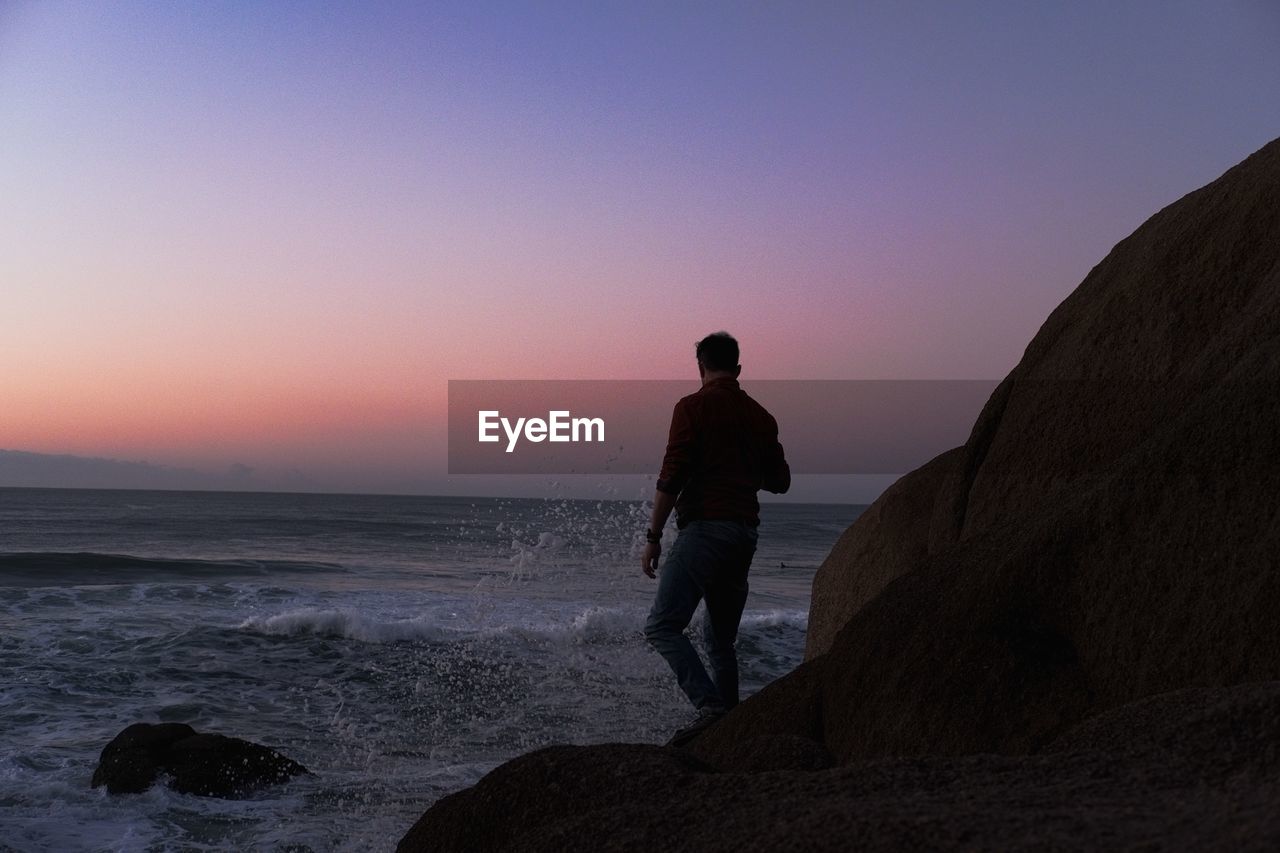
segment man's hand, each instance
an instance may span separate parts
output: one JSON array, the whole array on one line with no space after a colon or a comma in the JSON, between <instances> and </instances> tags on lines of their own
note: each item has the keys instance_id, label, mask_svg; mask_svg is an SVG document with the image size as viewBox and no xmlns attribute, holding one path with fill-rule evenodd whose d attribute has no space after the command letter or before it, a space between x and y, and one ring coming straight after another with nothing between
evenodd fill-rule
<instances>
[{"instance_id":1,"label":"man's hand","mask_svg":"<svg viewBox=\"0 0 1280 853\"><path fill-rule=\"evenodd\" d=\"M647 540L659 539L676 501L677 495L656 488L654 496L653 507L648 529L646 535ZM648 541L641 560L642 570L649 578L654 578L657 571L659 558L661 554L661 545L659 541Z\"/></svg>"},{"instance_id":2,"label":"man's hand","mask_svg":"<svg viewBox=\"0 0 1280 853\"><path fill-rule=\"evenodd\" d=\"M652 542L646 544L641 560L642 570L649 578L654 578L658 567L658 563L661 553L661 544Z\"/></svg>"}]
</instances>

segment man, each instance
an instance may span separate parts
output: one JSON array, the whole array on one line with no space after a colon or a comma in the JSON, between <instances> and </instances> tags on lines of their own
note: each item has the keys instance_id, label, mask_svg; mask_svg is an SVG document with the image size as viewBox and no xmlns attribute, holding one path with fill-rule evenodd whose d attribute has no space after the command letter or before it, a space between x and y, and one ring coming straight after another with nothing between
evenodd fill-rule
<instances>
[{"instance_id":1,"label":"man","mask_svg":"<svg viewBox=\"0 0 1280 853\"><path fill-rule=\"evenodd\" d=\"M784 494L790 486L790 474L773 416L739 387L739 344L726 332L715 332L697 343L695 352L702 385L699 391L679 400L674 409L665 456L657 483L641 569L653 579L661 553L661 533L674 507L679 532L662 567L658 588L645 628L646 639L670 663L679 684L699 713L670 743L681 746L738 703L738 674L735 641L748 590L747 575L756 548L759 519L758 489ZM705 600L704 638L712 671L710 677L685 632L701 599Z\"/></svg>"}]
</instances>

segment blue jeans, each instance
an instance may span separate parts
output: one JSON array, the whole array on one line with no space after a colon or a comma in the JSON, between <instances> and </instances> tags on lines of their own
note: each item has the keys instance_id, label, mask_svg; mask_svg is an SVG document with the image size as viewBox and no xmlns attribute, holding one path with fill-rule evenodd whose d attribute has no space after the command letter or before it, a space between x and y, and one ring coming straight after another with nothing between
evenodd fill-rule
<instances>
[{"instance_id":1,"label":"blue jeans","mask_svg":"<svg viewBox=\"0 0 1280 853\"><path fill-rule=\"evenodd\" d=\"M680 531L663 564L656 596L644 629L648 642L668 661L680 686L696 708L725 712L738 703L738 672L735 642L748 591L747 576L757 543L757 528L738 521L694 520ZM701 599L706 599L703 635L714 678L710 676L685 632Z\"/></svg>"}]
</instances>

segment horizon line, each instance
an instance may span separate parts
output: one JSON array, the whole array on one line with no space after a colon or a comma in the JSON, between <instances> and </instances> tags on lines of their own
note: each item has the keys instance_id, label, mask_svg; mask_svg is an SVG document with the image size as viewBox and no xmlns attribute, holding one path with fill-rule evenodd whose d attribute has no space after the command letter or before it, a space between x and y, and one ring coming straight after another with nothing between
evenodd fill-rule
<instances>
[{"instance_id":1,"label":"horizon line","mask_svg":"<svg viewBox=\"0 0 1280 853\"><path fill-rule=\"evenodd\" d=\"M295 491L268 489L168 488L91 487L69 486L16 486L0 484L0 490L86 491L103 492L144 492L291 495L346 497L427 498L498 500L545 500L644 503L649 499L608 497L572 497L485 495L365 492L355 491ZM840 501L765 501L761 503L795 506L815 505L832 506L870 506L870 502Z\"/></svg>"}]
</instances>

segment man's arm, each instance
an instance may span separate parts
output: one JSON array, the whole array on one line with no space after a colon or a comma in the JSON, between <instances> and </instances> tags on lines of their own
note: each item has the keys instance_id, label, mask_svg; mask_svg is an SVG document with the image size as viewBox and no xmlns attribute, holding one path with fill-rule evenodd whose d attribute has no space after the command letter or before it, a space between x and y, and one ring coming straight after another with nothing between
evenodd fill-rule
<instances>
[{"instance_id":1,"label":"man's arm","mask_svg":"<svg viewBox=\"0 0 1280 853\"><path fill-rule=\"evenodd\" d=\"M660 536L674 506L678 495L688 481L691 472L695 440L693 424L686 404L683 399L674 406L667 445L662 466L656 485L649 530ZM642 571L651 578L655 576L662 545L658 542L649 541L642 556Z\"/></svg>"},{"instance_id":2,"label":"man's arm","mask_svg":"<svg viewBox=\"0 0 1280 853\"><path fill-rule=\"evenodd\" d=\"M772 493L781 494L788 492L791 481L789 466L785 459L781 444L776 444L776 448L771 455L772 459L766 469L766 474L762 483L762 488Z\"/></svg>"},{"instance_id":3,"label":"man's arm","mask_svg":"<svg viewBox=\"0 0 1280 853\"><path fill-rule=\"evenodd\" d=\"M761 487L767 491L778 494L786 493L790 487L791 477L789 466L785 458L783 447L777 439L777 433L776 420L771 425L771 436L767 444L766 457Z\"/></svg>"},{"instance_id":4,"label":"man's arm","mask_svg":"<svg viewBox=\"0 0 1280 853\"><path fill-rule=\"evenodd\" d=\"M673 495L678 495L687 483L692 473L696 437L692 418L686 398L679 401L674 407L663 462L656 484L657 490Z\"/></svg>"},{"instance_id":5,"label":"man's arm","mask_svg":"<svg viewBox=\"0 0 1280 853\"><path fill-rule=\"evenodd\" d=\"M659 489L655 489L653 504L649 526L649 530L660 535L667 522L676 500L676 495ZM647 576L651 578L655 577L658 563L661 553L661 543L650 541L646 545L642 558L642 569Z\"/></svg>"}]
</instances>

